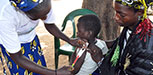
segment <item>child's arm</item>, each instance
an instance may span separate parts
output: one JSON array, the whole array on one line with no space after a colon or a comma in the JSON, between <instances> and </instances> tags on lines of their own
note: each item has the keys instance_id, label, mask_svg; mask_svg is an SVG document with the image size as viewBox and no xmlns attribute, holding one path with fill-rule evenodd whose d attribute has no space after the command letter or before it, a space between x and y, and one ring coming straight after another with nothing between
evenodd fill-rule
<instances>
[{"instance_id":1,"label":"child's arm","mask_svg":"<svg viewBox=\"0 0 153 75\"><path fill-rule=\"evenodd\" d=\"M76 57L76 53L77 47L73 53L72 53L70 61L70 65L72 65Z\"/></svg>"},{"instance_id":2,"label":"child's arm","mask_svg":"<svg viewBox=\"0 0 153 75\"><path fill-rule=\"evenodd\" d=\"M70 65L72 65L74 60L75 60L75 57L76 57L76 49L75 52L71 55L71 59L70 59ZM76 74L74 73L74 68L73 67L71 72L74 75ZM76 48L77 49L77 48Z\"/></svg>"},{"instance_id":3,"label":"child's arm","mask_svg":"<svg viewBox=\"0 0 153 75\"><path fill-rule=\"evenodd\" d=\"M71 56L70 64L71 66L76 58L76 52L79 47L76 47L74 52ZM82 46L85 42L81 40L79 40L78 43Z\"/></svg>"},{"instance_id":4,"label":"child's arm","mask_svg":"<svg viewBox=\"0 0 153 75\"><path fill-rule=\"evenodd\" d=\"M88 47L91 49L87 51L91 54L92 59L97 63L100 61L102 61L100 60L104 57L101 49L94 44L92 44Z\"/></svg>"},{"instance_id":5,"label":"child's arm","mask_svg":"<svg viewBox=\"0 0 153 75\"><path fill-rule=\"evenodd\" d=\"M75 74L78 73L84 61L86 54L86 50L82 55L76 62L74 66L74 71L71 73ZM72 65L74 61L76 58L76 49L75 51L72 55L70 63Z\"/></svg>"}]
</instances>

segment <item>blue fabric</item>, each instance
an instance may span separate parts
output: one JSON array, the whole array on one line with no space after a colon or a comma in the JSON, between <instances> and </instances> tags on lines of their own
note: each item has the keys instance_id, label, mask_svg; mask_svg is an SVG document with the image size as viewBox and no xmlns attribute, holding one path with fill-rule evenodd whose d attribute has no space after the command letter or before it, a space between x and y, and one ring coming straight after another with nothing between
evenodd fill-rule
<instances>
[{"instance_id":1,"label":"blue fabric","mask_svg":"<svg viewBox=\"0 0 153 75\"><path fill-rule=\"evenodd\" d=\"M91 74L94 75L100 75L99 70L99 68L98 68Z\"/></svg>"},{"instance_id":2,"label":"blue fabric","mask_svg":"<svg viewBox=\"0 0 153 75\"><path fill-rule=\"evenodd\" d=\"M41 49L39 41L37 36L36 36L33 41L29 43L21 44L22 48L21 47L22 54L31 60L38 64L42 66L45 66L46 68L46 63ZM2 50L2 52L7 62L7 65L10 71L11 75L39 75L41 74L34 73L26 70L20 67L14 63L14 62L9 56L4 47L0 44L0 46Z\"/></svg>"},{"instance_id":3,"label":"blue fabric","mask_svg":"<svg viewBox=\"0 0 153 75\"><path fill-rule=\"evenodd\" d=\"M9 0L14 3L15 3L17 7L23 11L28 11L32 9L33 8L38 5L40 0Z\"/></svg>"},{"instance_id":4,"label":"blue fabric","mask_svg":"<svg viewBox=\"0 0 153 75\"><path fill-rule=\"evenodd\" d=\"M3 72L4 75L7 75L6 72L4 65L3 67L4 64L1 52L2 49L0 47L0 59L2 64Z\"/></svg>"}]
</instances>

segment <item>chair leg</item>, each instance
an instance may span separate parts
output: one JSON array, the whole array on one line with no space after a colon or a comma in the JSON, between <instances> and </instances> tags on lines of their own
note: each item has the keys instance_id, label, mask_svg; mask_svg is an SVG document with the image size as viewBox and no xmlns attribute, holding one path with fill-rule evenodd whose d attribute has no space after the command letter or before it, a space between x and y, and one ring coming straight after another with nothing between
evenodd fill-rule
<instances>
[{"instance_id":1,"label":"chair leg","mask_svg":"<svg viewBox=\"0 0 153 75\"><path fill-rule=\"evenodd\" d=\"M58 69L58 62L59 56L58 58L59 55L57 51L55 54L55 69Z\"/></svg>"},{"instance_id":2,"label":"chair leg","mask_svg":"<svg viewBox=\"0 0 153 75\"><path fill-rule=\"evenodd\" d=\"M69 55L69 63L71 59L71 55Z\"/></svg>"}]
</instances>

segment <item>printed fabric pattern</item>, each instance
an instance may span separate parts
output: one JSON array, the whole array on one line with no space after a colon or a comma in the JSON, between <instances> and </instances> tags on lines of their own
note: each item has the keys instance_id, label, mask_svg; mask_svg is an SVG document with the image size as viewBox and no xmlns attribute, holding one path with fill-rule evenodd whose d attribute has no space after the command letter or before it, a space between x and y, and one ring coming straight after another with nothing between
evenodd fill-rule
<instances>
[{"instance_id":1,"label":"printed fabric pattern","mask_svg":"<svg viewBox=\"0 0 153 75\"><path fill-rule=\"evenodd\" d=\"M37 36L36 35L33 41L29 43L21 44L21 48L22 54L28 58L32 61L33 61L38 64L42 66L46 67L46 64L43 53L42 54L42 50L40 46L39 40ZM39 75L41 74L34 73L24 69L15 64L14 62L10 57L8 53L2 45L0 45L0 46L2 50L2 52L7 63L8 68L9 68L11 75Z\"/></svg>"}]
</instances>

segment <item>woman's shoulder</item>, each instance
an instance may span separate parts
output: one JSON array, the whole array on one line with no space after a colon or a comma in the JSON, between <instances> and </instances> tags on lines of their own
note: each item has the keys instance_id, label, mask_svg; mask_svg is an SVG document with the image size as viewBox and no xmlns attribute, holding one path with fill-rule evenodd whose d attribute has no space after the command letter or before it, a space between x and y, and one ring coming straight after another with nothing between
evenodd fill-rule
<instances>
[{"instance_id":1,"label":"woman's shoulder","mask_svg":"<svg viewBox=\"0 0 153 75\"><path fill-rule=\"evenodd\" d=\"M0 10L0 19L2 20L3 19L7 19L5 18L10 19L12 18L10 17L14 17L17 13L15 9L16 8L12 6L8 0L7 0L3 1L5 0L2 0L2 3L0 3L0 7L1 5ZM4 2L6 1L7 1L8 2ZM5 4L4 5L4 3L5 3Z\"/></svg>"},{"instance_id":2,"label":"woman's shoulder","mask_svg":"<svg viewBox=\"0 0 153 75\"><path fill-rule=\"evenodd\" d=\"M0 5L2 6L0 8L4 6L8 3L9 3L9 0L1 0Z\"/></svg>"}]
</instances>

